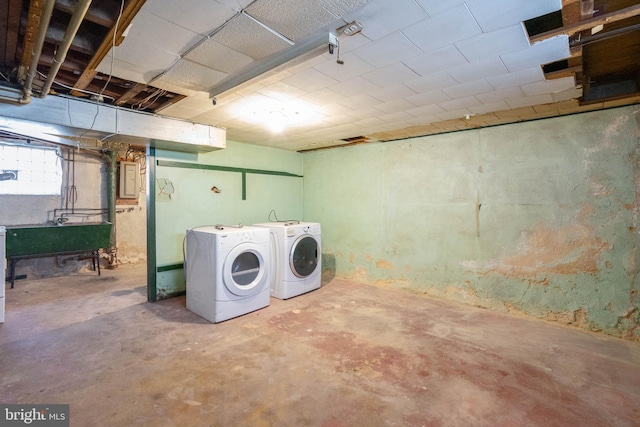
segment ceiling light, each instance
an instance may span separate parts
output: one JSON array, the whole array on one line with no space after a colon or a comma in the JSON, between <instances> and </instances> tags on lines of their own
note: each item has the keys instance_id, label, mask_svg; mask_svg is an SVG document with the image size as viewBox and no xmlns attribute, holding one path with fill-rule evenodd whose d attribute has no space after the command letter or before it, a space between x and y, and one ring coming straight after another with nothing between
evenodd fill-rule
<instances>
[{"instance_id":1,"label":"ceiling light","mask_svg":"<svg viewBox=\"0 0 640 427\"><path fill-rule=\"evenodd\" d=\"M298 100L286 102L280 102L270 98L264 97L263 99L257 100L253 98L243 103L244 106L238 108L237 112L239 117L246 121L266 127L273 133L279 133L289 128L318 121L319 115L315 106Z\"/></svg>"},{"instance_id":2,"label":"ceiling light","mask_svg":"<svg viewBox=\"0 0 640 427\"><path fill-rule=\"evenodd\" d=\"M268 57L253 64L237 73L229 76L220 82L209 91L209 97L212 98L245 84L251 83L251 81L270 71L292 66L305 61L314 57L328 52L330 47L334 47L338 44L336 35L329 33L321 33L321 34L298 43L282 51Z\"/></svg>"}]
</instances>

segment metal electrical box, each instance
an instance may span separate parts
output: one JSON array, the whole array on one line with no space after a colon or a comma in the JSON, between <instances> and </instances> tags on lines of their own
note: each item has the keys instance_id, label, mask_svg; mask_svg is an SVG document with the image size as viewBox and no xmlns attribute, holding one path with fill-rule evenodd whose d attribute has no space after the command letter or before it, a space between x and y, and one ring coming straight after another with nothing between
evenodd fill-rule
<instances>
[{"instance_id":1,"label":"metal electrical box","mask_svg":"<svg viewBox=\"0 0 640 427\"><path fill-rule=\"evenodd\" d=\"M140 179L140 165L136 162L129 162L121 161L120 164L119 189L119 197L127 199L137 199L139 195Z\"/></svg>"}]
</instances>

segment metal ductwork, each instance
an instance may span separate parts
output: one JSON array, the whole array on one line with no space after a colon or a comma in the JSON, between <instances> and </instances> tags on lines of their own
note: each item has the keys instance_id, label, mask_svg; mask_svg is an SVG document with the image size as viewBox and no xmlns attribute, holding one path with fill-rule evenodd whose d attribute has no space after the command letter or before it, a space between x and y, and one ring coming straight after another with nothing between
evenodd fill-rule
<instances>
[{"instance_id":1,"label":"metal ductwork","mask_svg":"<svg viewBox=\"0 0 640 427\"><path fill-rule=\"evenodd\" d=\"M88 10L92 0L80 0L77 5L65 32L63 39L51 67L46 81L39 96L46 97L61 66L64 61L73 41L84 18Z\"/></svg>"}]
</instances>

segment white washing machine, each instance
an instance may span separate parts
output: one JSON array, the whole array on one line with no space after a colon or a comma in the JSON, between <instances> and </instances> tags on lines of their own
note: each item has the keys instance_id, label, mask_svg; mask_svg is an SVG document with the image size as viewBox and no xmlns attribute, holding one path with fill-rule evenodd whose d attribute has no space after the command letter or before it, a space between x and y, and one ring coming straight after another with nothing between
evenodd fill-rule
<instances>
[{"instance_id":1,"label":"white washing machine","mask_svg":"<svg viewBox=\"0 0 640 427\"><path fill-rule=\"evenodd\" d=\"M321 225L317 223L294 221L267 222L253 225L255 226L269 228L271 237L273 265L271 279L271 295L276 298L287 299L320 288L321 284Z\"/></svg>"},{"instance_id":2,"label":"white washing machine","mask_svg":"<svg viewBox=\"0 0 640 427\"><path fill-rule=\"evenodd\" d=\"M187 231L186 238L185 273L186 277L186 305L189 310L214 323L220 322L249 313L268 306L270 302L270 281L271 249L269 231L263 228L247 226L202 226Z\"/></svg>"}]
</instances>

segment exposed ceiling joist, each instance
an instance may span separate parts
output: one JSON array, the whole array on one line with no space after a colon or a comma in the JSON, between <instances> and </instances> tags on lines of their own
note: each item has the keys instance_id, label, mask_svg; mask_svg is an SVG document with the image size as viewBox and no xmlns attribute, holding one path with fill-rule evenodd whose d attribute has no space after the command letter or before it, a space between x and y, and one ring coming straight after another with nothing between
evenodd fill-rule
<instances>
[{"instance_id":1,"label":"exposed ceiling joist","mask_svg":"<svg viewBox=\"0 0 640 427\"><path fill-rule=\"evenodd\" d=\"M530 37L530 40L532 44L554 37L562 35L566 35L570 36L579 32L582 31L591 29L597 26L615 22L640 15L640 3L623 9L571 24Z\"/></svg>"}]
</instances>

